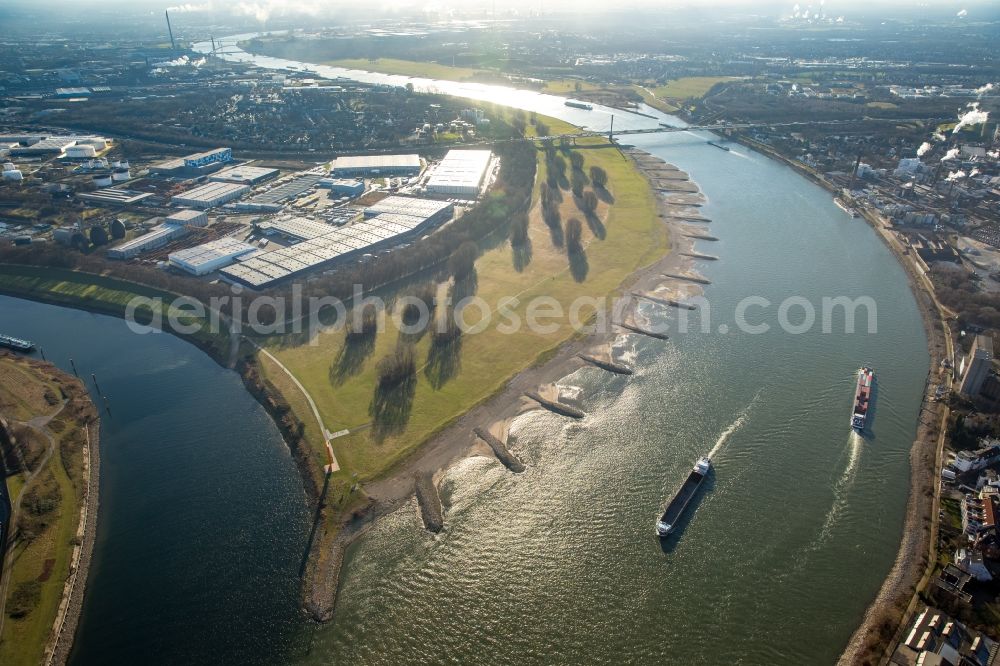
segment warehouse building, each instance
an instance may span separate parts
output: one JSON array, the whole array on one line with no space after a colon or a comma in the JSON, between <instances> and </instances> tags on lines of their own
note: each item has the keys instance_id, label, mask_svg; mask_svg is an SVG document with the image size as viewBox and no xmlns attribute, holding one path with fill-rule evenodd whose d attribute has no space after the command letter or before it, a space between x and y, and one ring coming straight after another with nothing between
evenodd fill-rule
<instances>
[{"instance_id":1,"label":"warehouse building","mask_svg":"<svg viewBox=\"0 0 1000 666\"><path fill-rule=\"evenodd\" d=\"M150 172L161 175L170 176L198 176L213 173L224 167L228 163L232 161L232 148L218 148L213 150L194 154L181 158L172 159L150 166Z\"/></svg>"},{"instance_id":2,"label":"warehouse building","mask_svg":"<svg viewBox=\"0 0 1000 666\"><path fill-rule=\"evenodd\" d=\"M300 196L318 184L323 176L316 173L306 173L275 186L268 191L257 195L250 199L249 203L255 205L277 206L289 200Z\"/></svg>"},{"instance_id":3,"label":"warehouse building","mask_svg":"<svg viewBox=\"0 0 1000 666\"><path fill-rule=\"evenodd\" d=\"M217 207L241 197L250 190L250 186L233 183L209 183L173 197L172 202L176 205L202 209Z\"/></svg>"},{"instance_id":4,"label":"warehouse building","mask_svg":"<svg viewBox=\"0 0 1000 666\"><path fill-rule=\"evenodd\" d=\"M400 155L342 156L333 161L331 168L331 175L338 178L362 177L407 176L417 176L421 171L422 167L420 157L415 154Z\"/></svg>"},{"instance_id":5,"label":"warehouse building","mask_svg":"<svg viewBox=\"0 0 1000 666\"><path fill-rule=\"evenodd\" d=\"M189 231L186 227L174 224L160 224L150 230L146 234L120 244L108 250L107 254L108 258L125 260L133 258L144 252L161 247L171 241L184 235Z\"/></svg>"},{"instance_id":6,"label":"warehouse building","mask_svg":"<svg viewBox=\"0 0 1000 666\"><path fill-rule=\"evenodd\" d=\"M298 244L261 254L221 270L220 274L224 279L254 288L261 288L325 265L357 258L365 254L390 247L420 234L436 222L432 218L412 215L385 213L374 217L363 219L350 226L333 227L308 220L296 225L294 220L287 221L282 232L306 239Z\"/></svg>"},{"instance_id":7,"label":"warehouse building","mask_svg":"<svg viewBox=\"0 0 1000 666\"><path fill-rule=\"evenodd\" d=\"M343 196L356 197L360 196L364 193L365 189L364 183L358 180L346 179L325 178L319 181L319 186L330 190L332 195L340 197Z\"/></svg>"},{"instance_id":8,"label":"warehouse building","mask_svg":"<svg viewBox=\"0 0 1000 666\"><path fill-rule=\"evenodd\" d=\"M204 227L208 225L208 217L206 212L188 209L184 209L168 215L164 220L165 223L189 226Z\"/></svg>"},{"instance_id":9,"label":"warehouse building","mask_svg":"<svg viewBox=\"0 0 1000 666\"><path fill-rule=\"evenodd\" d=\"M205 275L233 263L239 257L254 251L256 247L231 237L224 237L190 248L168 254L168 260L171 265L197 276Z\"/></svg>"},{"instance_id":10,"label":"warehouse building","mask_svg":"<svg viewBox=\"0 0 1000 666\"><path fill-rule=\"evenodd\" d=\"M152 193L146 193L126 189L112 188L108 188L96 191L77 194L78 198L97 204L126 206L136 204L145 200L153 196ZM96 184L102 187L105 183L110 184L111 176L101 176L100 180L94 179Z\"/></svg>"},{"instance_id":11,"label":"warehouse building","mask_svg":"<svg viewBox=\"0 0 1000 666\"><path fill-rule=\"evenodd\" d=\"M432 224L449 220L454 214L454 204L436 200L394 195L385 198L373 205L367 208L364 212L365 217L369 218L388 213L413 216L428 220Z\"/></svg>"},{"instance_id":12,"label":"warehouse building","mask_svg":"<svg viewBox=\"0 0 1000 666\"><path fill-rule=\"evenodd\" d=\"M268 180L275 178L279 175L279 169L249 166L243 166L226 168L211 176L209 180L215 182L225 182L252 185L257 185Z\"/></svg>"},{"instance_id":13,"label":"warehouse building","mask_svg":"<svg viewBox=\"0 0 1000 666\"><path fill-rule=\"evenodd\" d=\"M436 194L457 195L474 198L478 196L483 186L484 180L493 155L490 150L450 150L445 157L434 169L427 183L427 192Z\"/></svg>"}]
</instances>

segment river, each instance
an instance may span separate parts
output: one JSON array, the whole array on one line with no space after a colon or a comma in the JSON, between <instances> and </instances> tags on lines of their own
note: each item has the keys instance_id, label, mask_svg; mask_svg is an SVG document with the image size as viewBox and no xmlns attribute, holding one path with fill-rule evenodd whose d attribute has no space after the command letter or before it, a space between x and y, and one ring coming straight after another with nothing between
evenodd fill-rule
<instances>
[{"instance_id":1,"label":"river","mask_svg":"<svg viewBox=\"0 0 1000 666\"><path fill-rule=\"evenodd\" d=\"M101 495L97 538L77 640L70 661L74 664L153 664L270 663L289 659L306 637L300 607L299 570L306 545L310 517L298 471L278 430L260 405L244 389L237 373L224 369L195 347L169 334L134 335L121 319L0 296L0 323L40 346L47 360L72 373L71 358L101 411ZM101 394L90 376L95 373Z\"/></svg>"},{"instance_id":2,"label":"river","mask_svg":"<svg viewBox=\"0 0 1000 666\"><path fill-rule=\"evenodd\" d=\"M471 458L450 469L442 483L447 528L434 537L423 530L414 506L384 519L348 551L335 621L318 627L298 619L296 573L307 527L301 488L276 432L230 372L220 369L200 352L168 336L129 337L121 322L64 309L0 298L1 320L26 322L9 332L35 339L62 365L72 353L84 372L95 371L112 400L114 416L103 425L102 521L75 663L97 663L152 655L163 661L378 664L453 661L459 663L833 663L891 565L900 537L908 484L908 458L929 360L920 316L901 267L868 226L837 209L829 194L779 163L735 145L729 153L705 144L708 134L684 133L631 136L630 142L685 169L704 190L715 243L699 242L699 248L722 258L696 267L714 283L705 289L713 312L711 333L675 335L666 343L630 335L623 351L638 371L629 379L586 368L563 381L580 389L587 418L573 423L541 411L522 416L514 426L514 451L529 465L525 474L511 475L492 458ZM877 305L877 332L846 333L838 318L831 332L784 333L774 325L778 302L799 295L819 309L822 297L871 297ZM591 112L564 107L561 98L488 86L415 81L415 88L498 101L602 130L614 112L616 128L647 127L658 121L599 107ZM715 471L675 534L660 546L652 523L695 459L714 449ZM878 382L871 428L862 439L848 427L856 370L864 362L877 367ZM750 318L771 323L772 331L755 335L736 331L735 305L750 295L773 302ZM295 63L235 53L227 56L274 69ZM355 73L354 79L403 85L407 78ZM323 76L347 75L346 70L308 66ZM652 308L645 311L654 319L672 316Z\"/></svg>"}]
</instances>

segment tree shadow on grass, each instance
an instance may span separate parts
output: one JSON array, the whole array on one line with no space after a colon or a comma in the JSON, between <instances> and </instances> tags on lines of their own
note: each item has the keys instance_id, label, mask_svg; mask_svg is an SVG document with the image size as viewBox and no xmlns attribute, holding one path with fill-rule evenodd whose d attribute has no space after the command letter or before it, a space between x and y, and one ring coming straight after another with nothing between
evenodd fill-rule
<instances>
[{"instance_id":1,"label":"tree shadow on grass","mask_svg":"<svg viewBox=\"0 0 1000 666\"><path fill-rule=\"evenodd\" d=\"M512 245L512 255L513 267L516 272L521 273L530 265L532 258L532 245L529 237L524 243L517 245Z\"/></svg>"},{"instance_id":2,"label":"tree shadow on grass","mask_svg":"<svg viewBox=\"0 0 1000 666\"><path fill-rule=\"evenodd\" d=\"M444 334L435 334L428 352L427 364L424 371L426 376L432 387L436 390L442 387L457 374L461 366L461 359L462 337L456 326L455 331Z\"/></svg>"},{"instance_id":3,"label":"tree shadow on grass","mask_svg":"<svg viewBox=\"0 0 1000 666\"><path fill-rule=\"evenodd\" d=\"M589 264L584 250L576 252L570 252L569 255L570 272L574 280L579 283L585 280L589 271Z\"/></svg>"},{"instance_id":4,"label":"tree shadow on grass","mask_svg":"<svg viewBox=\"0 0 1000 666\"><path fill-rule=\"evenodd\" d=\"M595 212L587 212L582 209L581 210L584 214L587 225L595 237L599 240L605 240L607 235L607 231L605 226Z\"/></svg>"},{"instance_id":5,"label":"tree shadow on grass","mask_svg":"<svg viewBox=\"0 0 1000 666\"><path fill-rule=\"evenodd\" d=\"M610 205L614 203L615 199L611 192L605 188L600 186L595 186L592 188L599 200L600 200Z\"/></svg>"},{"instance_id":6,"label":"tree shadow on grass","mask_svg":"<svg viewBox=\"0 0 1000 666\"><path fill-rule=\"evenodd\" d=\"M475 295L478 289L478 276L476 270L474 269L460 278L456 279L451 288L451 295L452 303L459 303L464 299Z\"/></svg>"},{"instance_id":7,"label":"tree shadow on grass","mask_svg":"<svg viewBox=\"0 0 1000 666\"><path fill-rule=\"evenodd\" d=\"M410 375L397 383L387 387L377 384L369 409L369 414L372 418L372 438L380 444L388 436L400 433L405 429L411 415L417 382L416 375Z\"/></svg>"},{"instance_id":8,"label":"tree shadow on grass","mask_svg":"<svg viewBox=\"0 0 1000 666\"><path fill-rule=\"evenodd\" d=\"M360 371L365 361L375 349L376 331L357 333L348 331L344 344L330 368L330 382L339 385Z\"/></svg>"}]
</instances>

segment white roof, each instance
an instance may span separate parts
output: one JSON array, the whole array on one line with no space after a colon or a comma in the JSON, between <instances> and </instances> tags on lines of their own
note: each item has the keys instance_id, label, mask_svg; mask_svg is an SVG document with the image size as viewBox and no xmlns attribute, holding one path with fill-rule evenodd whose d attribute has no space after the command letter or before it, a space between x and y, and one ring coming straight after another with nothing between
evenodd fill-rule
<instances>
[{"instance_id":1,"label":"white roof","mask_svg":"<svg viewBox=\"0 0 1000 666\"><path fill-rule=\"evenodd\" d=\"M451 150L434 170L427 184L428 189L443 188L466 187L472 188L477 187L481 184L492 155L490 150Z\"/></svg>"}]
</instances>

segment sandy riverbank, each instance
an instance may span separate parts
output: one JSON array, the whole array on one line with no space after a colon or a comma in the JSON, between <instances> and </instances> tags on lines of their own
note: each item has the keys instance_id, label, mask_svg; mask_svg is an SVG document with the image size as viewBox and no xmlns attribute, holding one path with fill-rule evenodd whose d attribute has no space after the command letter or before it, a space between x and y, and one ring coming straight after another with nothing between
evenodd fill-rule
<instances>
[{"instance_id":1,"label":"sandy riverbank","mask_svg":"<svg viewBox=\"0 0 1000 666\"><path fill-rule=\"evenodd\" d=\"M563 343L551 357L517 374L496 394L466 412L425 444L392 475L365 485L364 489L370 501L364 509L351 515L335 539L331 550L313 573L312 583L306 589L307 607L316 619L329 620L333 614L345 549L380 517L408 505L416 490L415 479L439 478L441 473L454 463L471 455L494 455L492 449L475 434L475 428L484 428L505 444L510 425L517 416L543 406L524 395L532 391L554 400L561 399L557 383L586 364L580 354L612 359L611 347L621 335L637 335L610 325L606 330L582 334ZM669 229L671 246L664 256L630 275L619 287L619 293L663 293L664 288L685 294L697 292L700 285L680 282L663 274L689 274L694 260L683 254L693 252L695 239L689 234L707 229L706 225L687 223L684 218L701 217L687 202L703 201L699 194L689 193L683 205L669 203L662 194L657 196L659 218ZM627 153L653 187L653 171L662 172L667 166L661 159L630 149ZM642 326L646 324L635 312L635 301L633 297L620 315L631 324Z\"/></svg>"}]
</instances>

